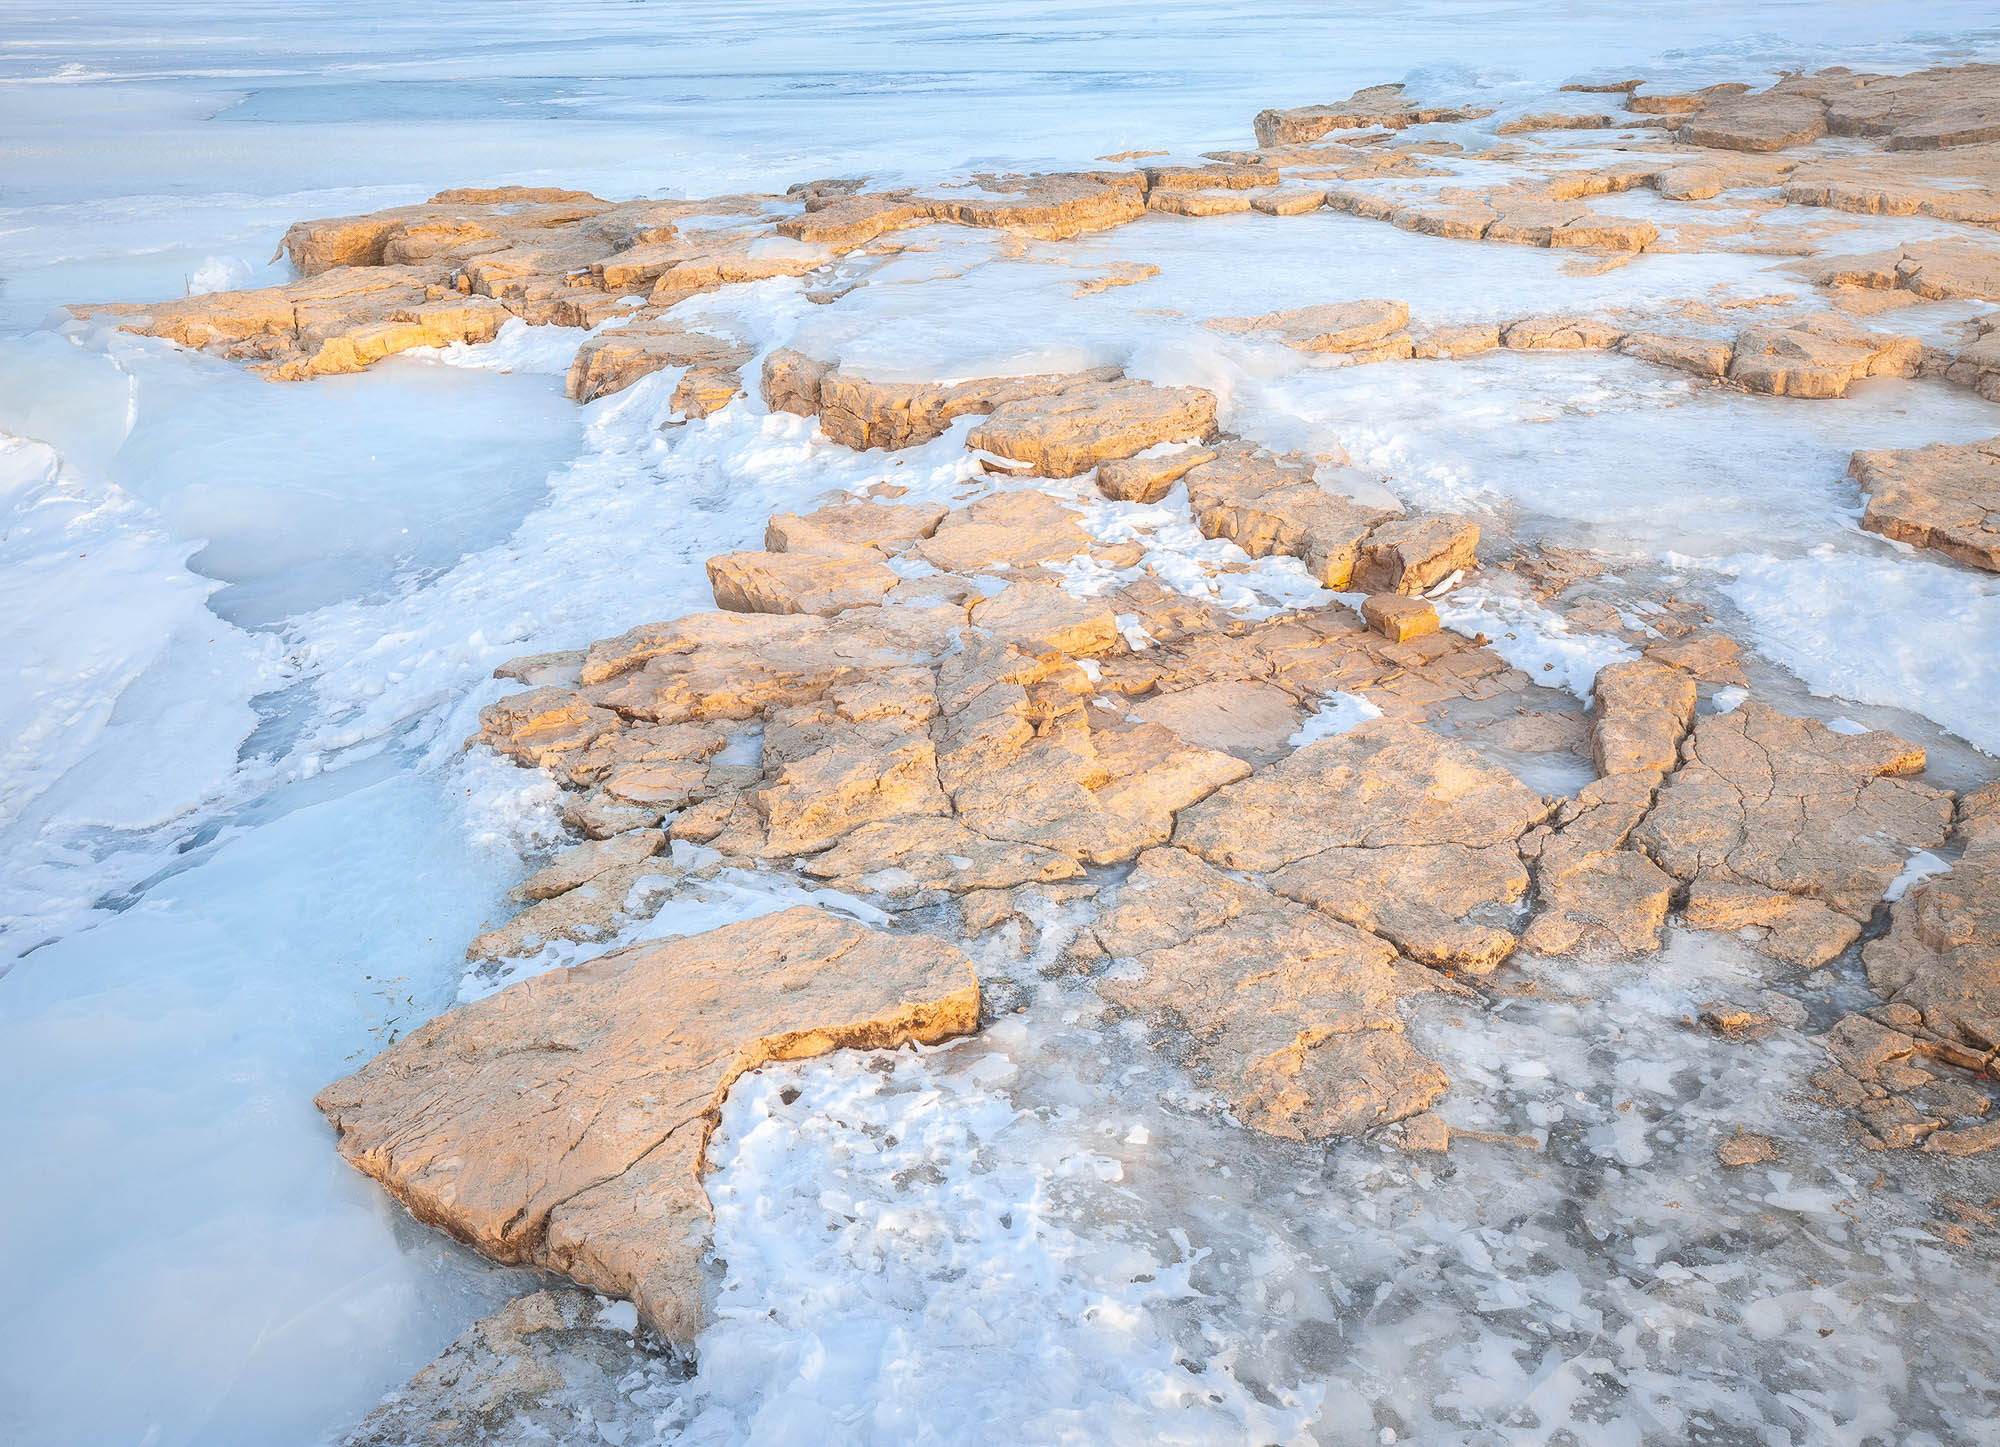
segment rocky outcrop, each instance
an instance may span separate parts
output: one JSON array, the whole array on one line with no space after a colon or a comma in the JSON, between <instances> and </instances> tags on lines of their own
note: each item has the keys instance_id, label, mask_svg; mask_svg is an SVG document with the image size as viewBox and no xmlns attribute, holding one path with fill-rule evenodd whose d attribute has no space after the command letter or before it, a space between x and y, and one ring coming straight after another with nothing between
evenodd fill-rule
<instances>
[{"instance_id":1,"label":"rocky outcrop","mask_svg":"<svg viewBox=\"0 0 2000 1447\"><path fill-rule=\"evenodd\" d=\"M1937 444L1914 450L1856 452L1848 470L1868 499L1861 526L1890 538L1937 551L1960 562L1989 571L2000 572L2000 438L1961 446Z\"/></svg>"},{"instance_id":2,"label":"rocky outcrop","mask_svg":"<svg viewBox=\"0 0 2000 1447\"><path fill-rule=\"evenodd\" d=\"M1023 470L1048 478L1076 477L1107 460L1127 458L1161 443L1202 439L1215 428L1215 396L1201 389L1160 387L1130 379L1115 381L1083 381L1056 394L1008 401L996 406L968 435L967 446L1022 465Z\"/></svg>"},{"instance_id":3,"label":"rocky outcrop","mask_svg":"<svg viewBox=\"0 0 2000 1447\"><path fill-rule=\"evenodd\" d=\"M1950 869L1917 883L1892 909L1889 931L1864 947L1863 956L1871 986L1887 1000L1916 1012L1911 1026L1975 1059L1991 1062L2000 1050L2000 786L1959 800L1957 834L1965 852Z\"/></svg>"},{"instance_id":4,"label":"rocky outcrop","mask_svg":"<svg viewBox=\"0 0 2000 1447\"><path fill-rule=\"evenodd\" d=\"M318 1096L344 1157L387 1189L421 1221L440 1227L499 1262L540 1264L596 1289L634 1300L648 1326L685 1347L701 1324L708 1209L700 1181L707 1138L731 1083L748 1069L840 1048L888 1049L912 1040L933 1043L976 1028L979 986L958 952L924 936L886 936L814 909L799 907L699 935L625 950L527 980L433 1020Z\"/></svg>"}]
</instances>

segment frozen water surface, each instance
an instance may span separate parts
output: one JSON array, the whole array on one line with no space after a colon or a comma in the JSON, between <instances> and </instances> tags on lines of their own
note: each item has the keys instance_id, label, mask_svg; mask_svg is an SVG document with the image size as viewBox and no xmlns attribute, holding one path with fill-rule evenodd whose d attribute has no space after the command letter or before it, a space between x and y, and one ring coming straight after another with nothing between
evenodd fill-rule
<instances>
[{"instance_id":1,"label":"frozen water surface","mask_svg":"<svg viewBox=\"0 0 2000 1447\"><path fill-rule=\"evenodd\" d=\"M295 388L47 313L62 301L144 299L286 279L270 256L289 221L413 201L449 185L528 182L631 195L710 194L843 174L934 184L1160 146L1180 157L1247 142L1250 115L1391 79L1501 107L1468 141L1571 80L1645 75L1661 89L1827 62L1899 67L2000 54L1985 6L1846 5L1287 6L979 4L774 11L770 6L173 7L109 1L80 8L0 7L0 604L0 1145L11 1172L0 1224L20 1247L0 1293L0 1441L257 1445L334 1438L466 1324L523 1285L414 1226L334 1156L311 1093L429 1013L504 982L463 974L461 950L556 829L546 782L459 752L500 662L706 605L705 557L755 540L769 512L891 476L922 499L965 495L964 429L896 457L849 454L751 399L704 423L662 430L673 373L579 410L559 396L570 338L524 335ZM834 1058L751 1077L733 1094L714 1149L720 1305L691 1377L640 1365L631 1417L578 1440L790 1443L930 1440L1960 1443L2000 1440L1986 1322L1992 1279L1927 1241L1921 1202L1981 1189L1979 1162L1911 1165L1889 1186L1842 1174L1838 1125L1796 1099L1817 1048L1794 1029L1724 1045L1681 1024L1707 999L1797 996L1808 1029L1867 997L1842 965L1803 985L1732 941L1690 935L1638 966L1536 967L1489 1010L1426 1005L1411 1026L1458 1082L1443 1111L1469 1137L1435 1163L1362 1142L1306 1151L1237 1130L1076 982L1037 972L1074 921L1050 915L1027 959L989 943L980 967L1020 1013L939 1053ZM1744 398L1618 357L1521 357L1349 368L1201 326L1204 319L1363 296L1398 297L1435 322L1804 291L1770 256L1657 254L1591 277L1546 251L1433 240L1331 212L1300 218L1147 219L1110 234L1011 253L984 237L910 235L937 249L836 267L861 286L831 308L771 281L688 304L765 347L794 342L886 376L961 376L1118 362L1147 377L1216 387L1229 426L1282 449L1345 448L1413 505L1469 508L1499 530L1602 548L1710 591L1771 677L1825 696L1823 713L1957 737L1970 778L2000 746L1994 586L1856 531L1847 450L1993 435L2000 408L1931 384L1869 383L1834 404ZM1507 639L1552 684L1580 694L1616 651L1495 588L1455 595L1448 624ZM643 932L701 930L796 900L790 880L732 874L668 904ZM1091 526L1145 537L1161 576L1188 582L1200 548L1165 509L1102 509ZM1827 215L1841 250L1959 232L1944 222ZM1778 1167L1715 1172L1715 1140L1784 1119ZM1271 563L1222 600L1248 611L1327 598ZM1942 305L1885 318L1938 341L1979 308ZM1078 300L1075 285L1135 260L1159 275ZM1639 194L1600 209L1668 214Z\"/></svg>"}]
</instances>

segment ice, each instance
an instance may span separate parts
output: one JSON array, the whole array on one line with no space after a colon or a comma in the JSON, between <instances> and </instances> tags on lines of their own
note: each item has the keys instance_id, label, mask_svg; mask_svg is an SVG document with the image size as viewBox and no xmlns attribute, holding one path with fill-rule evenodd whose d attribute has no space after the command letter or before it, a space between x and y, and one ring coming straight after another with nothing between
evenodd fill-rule
<instances>
[{"instance_id":1,"label":"ice","mask_svg":"<svg viewBox=\"0 0 2000 1447\"><path fill-rule=\"evenodd\" d=\"M1372 718L1381 717L1381 709L1363 696L1342 692L1335 692L1327 696L1287 741L1290 746L1299 747L1319 739L1345 733Z\"/></svg>"},{"instance_id":2,"label":"ice","mask_svg":"<svg viewBox=\"0 0 2000 1447\"><path fill-rule=\"evenodd\" d=\"M1460 588L1436 604L1441 625L1465 636L1483 636L1496 653L1540 686L1563 689L1583 700L1591 695L1600 668L1637 657L1637 651L1613 637L1572 630L1564 619L1527 597L1503 590L1497 585Z\"/></svg>"}]
</instances>

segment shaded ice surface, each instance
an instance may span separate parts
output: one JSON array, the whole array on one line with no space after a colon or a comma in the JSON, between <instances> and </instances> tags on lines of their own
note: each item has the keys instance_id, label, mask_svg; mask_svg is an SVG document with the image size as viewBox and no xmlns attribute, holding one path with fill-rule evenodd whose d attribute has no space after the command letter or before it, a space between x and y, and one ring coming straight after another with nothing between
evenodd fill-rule
<instances>
[{"instance_id":1,"label":"shaded ice surface","mask_svg":"<svg viewBox=\"0 0 2000 1447\"><path fill-rule=\"evenodd\" d=\"M0 1288L0 1442L262 1444L335 1438L477 1316L529 1285L415 1226L335 1156L310 1095L436 1010L506 982L463 973L462 948L559 832L547 782L460 750L501 662L709 605L702 563L827 490L889 479L942 502L967 494L964 429L897 456L846 453L751 399L703 423L662 430L673 373L579 410L560 397L573 336L528 334L287 388L157 343L47 318L62 301L147 299L286 279L271 253L289 221L413 201L452 184L562 184L614 196L708 194L842 174L930 183L1159 145L1182 157L1247 142L1251 114L1398 78L1502 107L1486 129L1568 81L1644 74L1661 89L1826 62L1910 66L2000 51L1985 6L1256 6L890 5L793 12L746 6L163 7L110 1L65 11L0 4L0 862L0 1226L19 1247ZM1886 1189L1843 1175L1837 1125L1794 1097L1818 1050L1790 1028L1744 1046L1682 1028L1699 1004L1781 985L1826 1020L1866 995L1841 966L1802 987L1731 941L1680 934L1657 961L1524 971L1541 989L1483 1012L1427 1005L1410 1026L1458 1082L1441 1110L1466 1137L1435 1163L1361 1142L1304 1151L1237 1130L1079 985L1038 974L1071 921L1051 918L1027 960L988 948L980 968L1021 1007L979 1038L936 1052L831 1059L754 1075L734 1092L712 1151L720 1288L693 1373L637 1354L629 1420L580 1426L577 1441L1983 1442L2000 1440L1985 1337L1992 1279L1925 1237L1920 1199L1977 1193L1979 1162L1911 1165ZM819 346L879 375L953 376L1119 362L1143 377L1215 387L1229 427L1281 449L1343 446L1413 506L1465 508L1494 528L1604 550L1708 592L1762 655L1757 691L1960 749L2000 750L1994 584L1859 532L1846 451L2000 433L2000 408L1937 386L1875 381L1835 405L1736 396L1619 357L1517 357L1344 369L1198 323L1318 301L1392 295L1437 322L1559 305L1611 307L1802 289L1763 257L1663 255L1583 278L1545 251L1439 241L1336 214L1145 221L1024 258L950 232L933 254L840 264L867 285L823 309L780 280L687 304L760 346ZM1460 590L1445 617L1575 694L1612 655L1499 589ZM630 937L698 931L798 900L793 880L733 872L675 899ZM1207 551L1164 511L1105 507L1090 526L1144 537L1162 578ZM1278 559L1219 601L1247 613L1328 599ZM1794 1143L1777 1166L1718 1173L1712 1146L1739 1122ZM1843 250L1951 231L1920 219L1855 218ZM1079 301L1074 285L1128 260L1160 275ZM1338 699L1307 730L1351 721Z\"/></svg>"}]
</instances>

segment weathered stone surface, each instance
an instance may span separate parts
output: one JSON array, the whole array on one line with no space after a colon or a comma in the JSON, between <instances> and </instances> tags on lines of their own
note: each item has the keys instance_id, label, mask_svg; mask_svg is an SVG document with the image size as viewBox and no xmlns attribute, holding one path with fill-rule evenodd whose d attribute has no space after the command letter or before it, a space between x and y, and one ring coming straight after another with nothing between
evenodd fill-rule
<instances>
[{"instance_id":1,"label":"weathered stone surface","mask_svg":"<svg viewBox=\"0 0 2000 1447\"><path fill-rule=\"evenodd\" d=\"M633 889L645 875L667 876L672 868L665 860L642 859L634 863L610 865L569 890L535 902L501 926L478 935L467 947L467 960L488 961L529 956L555 942L592 942L608 938L629 914Z\"/></svg>"},{"instance_id":2,"label":"weathered stone surface","mask_svg":"<svg viewBox=\"0 0 2000 1447\"><path fill-rule=\"evenodd\" d=\"M1228 752L1255 765L1274 760L1287 750L1289 737L1298 729L1303 712L1295 693L1267 682L1210 680L1160 690L1130 705L1130 717L1164 726L1187 743Z\"/></svg>"},{"instance_id":3,"label":"weathered stone surface","mask_svg":"<svg viewBox=\"0 0 2000 1447\"><path fill-rule=\"evenodd\" d=\"M1282 554L1299 558L1316 580L1333 589L1348 587L1361 548L1373 527L1391 514L1381 508L1362 505L1328 490L1314 480L1314 468L1236 442L1218 446L1216 458L1191 470L1185 477L1195 522L1205 537L1230 539L1253 557Z\"/></svg>"},{"instance_id":4,"label":"weathered stone surface","mask_svg":"<svg viewBox=\"0 0 2000 1447\"><path fill-rule=\"evenodd\" d=\"M1867 921L1903 865L1899 846L1921 847L1942 843L1951 817L1950 795L1908 778L1923 769L1923 750L1883 731L1847 736L1749 700L1731 713L1703 716L1684 748L1684 766L1663 787L1654 808L1632 836L1654 861L1679 880L1758 885L1777 892L1809 896L1857 921Z\"/></svg>"},{"instance_id":5,"label":"weathered stone surface","mask_svg":"<svg viewBox=\"0 0 2000 1447\"><path fill-rule=\"evenodd\" d=\"M616 867L637 864L660 852L666 842L666 836L656 829L642 829L597 842L585 843L566 850L533 874L513 891L514 897L524 900L543 900L565 893Z\"/></svg>"},{"instance_id":6,"label":"weathered stone surface","mask_svg":"<svg viewBox=\"0 0 2000 1447\"><path fill-rule=\"evenodd\" d=\"M1116 378L1116 369L1100 369L1094 372L976 379L951 385L915 382L877 382L832 366L820 371L813 391L811 369L787 360L774 371L767 363L765 390L767 399L777 395L786 402L786 409L820 416L821 428L831 440L855 449L899 450L933 440L961 416L985 416L1006 403L1053 396Z\"/></svg>"},{"instance_id":7,"label":"weathered stone surface","mask_svg":"<svg viewBox=\"0 0 2000 1447\"><path fill-rule=\"evenodd\" d=\"M1734 351L1733 344L1696 337L1678 336L1654 332L1629 333L1619 342L1618 349L1626 355L1704 377L1721 378L1727 376Z\"/></svg>"},{"instance_id":8,"label":"weathered stone surface","mask_svg":"<svg viewBox=\"0 0 2000 1447\"><path fill-rule=\"evenodd\" d=\"M1306 145L1336 130L1371 128L1398 130L1417 124L1461 122L1491 113L1477 108L1425 107L1405 95L1402 84L1385 84L1358 90L1343 102L1283 110L1270 109L1258 113L1253 123L1259 147Z\"/></svg>"},{"instance_id":9,"label":"weathered stone surface","mask_svg":"<svg viewBox=\"0 0 2000 1447\"><path fill-rule=\"evenodd\" d=\"M1736 1134L1724 1139L1716 1148L1716 1158L1724 1167L1737 1168L1755 1164L1776 1162L1779 1158L1775 1143L1767 1136L1745 1132L1739 1125Z\"/></svg>"},{"instance_id":10,"label":"weathered stone surface","mask_svg":"<svg viewBox=\"0 0 2000 1447\"><path fill-rule=\"evenodd\" d=\"M1509 845L1551 813L1553 806L1505 770L1484 760L1472 749L1411 724L1380 717L1342 734L1305 745L1281 762L1181 813L1174 842L1223 867L1261 872L1276 869L1335 847L1373 849L1454 844L1473 848Z\"/></svg>"},{"instance_id":11,"label":"weathered stone surface","mask_svg":"<svg viewBox=\"0 0 2000 1447\"><path fill-rule=\"evenodd\" d=\"M1590 317L1560 316L1522 320L1507 326L1502 333L1502 345L1513 350L1607 350L1617 347L1624 337L1623 331L1613 324Z\"/></svg>"},{"instance_id":12,"label":"weathered stone surface","mask_svg":"<svg viewBox=\"0 0 2000 1447\"><path fill-rule=\"evenodd\" d=\"M1865 153L1808 161L1798 166L1783 183L1781 195L1787 204L1825 207L1864 214L1929 216L1944 220L1989 226L2000 222L2000 197L1992 185L2000 167L2000 144L1987 143L1923 156L1921 166L1913 166L1910 155L1894 153ZM1952 243L1919 243L1927 249Z\"/></svg>"},{"instance_id":13,"label":"weathered stone surface","mask_svg":"<svg viewBox=\"0 0 2000 1447\"><path fill-rule=\"evenodd\" d=\"M1864 451L1853 454L1848 471L1869 498L1861 526L1896 540L1932 549L1972 566L2000 573L2000 437L1962 446L1939 444L1906 451Z\"/></svg>"},{"instance_id":14,"label":"weathered stone surface","mask_svg":"<svg viewBox=\"0 0 2000 1447\"><path fill-rule=\"evenodd\" d=\"M892 554L917 541L930 537L948 512L944 505L868 501L829 504L806 514L778 513L769 520L764 534L767 551L817 553L866 559Z\"/></svg>"},{"instance_id":15,"label":"weathered stone surface","mask_svg":"<svg viewBox=\"0 0 2000 1447\"><path fill-rule=\"evenodd\" d=\"M609 710L597 706L579 692L547 684L501 700L481 711L481 731L476 739L524 764L542 766L559 755L583 748L616 728L617 716Z\"/></svg>"},{"instance_id":16,"label":"weathered stone surface","mask_svg":"<svg viewBox=\"0 0 2000 1447\"><path fill-rule=\"evenodd\" d=\"M498 1261L544 1265L599 1290L633 1299L646 1322L671 1341L688 1345L702 1322L701 1282L709 1225L700 1179L706 1139L731 1083L748 1069L840 1048L892 1048L910 1040L935 1042L976 1028L979 986L962 955L927 936L885 936L806 906L695 936L625 950L526 980L432 1021L317 1097L348 1160L381 1183L420 1220L444 1229Z\"/></svg>"},{"instance_id":17,"label":"weathered stone surface","mask_svg":"<svg viewBox=\"0 0 2000 1447\"><path fill-rule=\"evenodd\" d=\"M1929 1033L1984 1056L2000 1048L2000 831L1976 835L1950 871L1921 881L1892 907L1889 932L1864 946L1863 958L1872 987L1887 1000L1915 1008Z\"/></svg>"},{"instance_id":18,"label":"weathered stone surface","mask_svg":"<svg viewBox=\"0 0 2000 1447\"><path fill-rule=\"evenodd\" d=\"M584 403L623 390L650 373L674 367L706 367L732 371L750 360L753 350L739 341L671 326L662 319L608 331L586 340L579 348L569 370L566 383L567 396Z\"/></svg>"},{"instance_id":19,"label":"weathered stone surface","mask_svg":"<svg viewBox=\"0 0 2000 1447\"><path fill-rule=\"evenodd\" d=\"M494 1441L563 1441L580 1420L614 1424L632 1409L622 1386L639 1358L633 1332L615 1323L596 1294L565 1285L519 1297L468 1327L439 1357L367 1416L342 1443L342 1447L485 1447Z\"/></svg>"},{"instance_id":20,"label":"weathered stone surface","mask_svg":"<svg viewBox=\"0 0 2000 1447\"><path fill-rule=\"evenodd\" d=\"M832 615L853 608L877 604L899 582L896 574L879 562L819 553L770 552L739 552L719 555L708 560L707 571L718 607L733 612Z\"/></svg>"},{"instance_id":21,"label":"weathered stone surface","mask_svg":"<svg viewBox=\"0 0 2000 1447\"><path fill-rule=\"evenodd\" d=\"M991 569L1031 568L1044 563L1059 563L1088 550L1092 540L1080 525L1080 515L1043 492L1028 489L991 494L947 515L930 537L912 548L913 555L947 572L970 573Z\"/></svg>"},{"instance_id":22,"label":"weathered stone surface","mask_svg":"<svg viewBox=\"0 0 2000 1447\"><path fill-rule=\"evenodd\" d=\"M1134 380L1080 384L1055 395L1010 401L997 406L968 436L968 446L1023 465L1043 477L1060 478L1078 476L1106 460L1129 457L1160 443L1202 438L1214 430L1215 396L1201 389L1160 387Z\"/></svg>"},{"instance_id":23,"label":"weathered stone surface","mask_svg":"<svg viewBox=\"0 0 2000 1447\"><path fill-rule=\"evenodd\" d=\"M1522 854L1532 857L1538 910L1520 942L1525 949L1542 954L1564 953L1588 945L1608 944L1622 951L1647 952L1660 948L1661 933L1677 887L1676 881L1643 854L1628 846L1628 839L1651 806L1660 775L1637 771L1607 775L1585 787L1558 811L1552 832L1538 831L1523 841Z\"/></svg>"},{"instance_id":24,"label":"weathered stone surface","mask_svg":"<svg viewBox=\"0 0 2000 1447\"><path fill-rule=\"evenodd\" d=\"M914 668L831 685L822 699L773 710L766 725L762 765L765 782L751 796L765 827L764 855L786 857L823 850L864 823L948 814L950 808L939 786L936 753L928 725L939 709L929 670Z\"/></svg>"},{"instance_id":25,"label":"weathered stone surface","mask_svg":"<svg viewBox=\"0 0 2000 1447\"><path fill-rule=\"evenodd\" d=\"M1698 695L1693 676L1648 658L1609 665L1599 671L1594 685L1592 749L1599 775L1633 771L1664 773L1678 766L1679 746L1692 724Z\"/></svg>"},{"instance_id":26,"label":"weathered stone surface","mask_svg":"<svg viewBox=\"0 0 2000 1447\"><path fill-rule=\"evenodd\" d=\"M1372 594L1363 600L1361 612L1372 631L1398 643L1436 632L1440 624L1435 607L1425 600L1396 593Z\"/></svg>"},{"instance_id":27,"label":"weathered stone surface","mask_svg":"<svg viewBox=\"0 0 2000 1447\"><path fill-rule=\"evenodd\" d=\"M1386 521L1374 527L1360 545L1350 583L1355 589L1375 593L1421 594L1456 572L1477 568L1476 550L1480 534L1479 524L1464 517L1442 514Z\"/></svg>"},{"instance_id":28,"label":"weathered stone surface","mask_svg":"<svg viewBox=\"0 0 2000 1447\"><path fill-rule=\"evenodd\" d=\"M1243 1123L1272 1135L1309 1140L1350 1134L1425 1111L1447 1088L1446 1078L1404 1036L1397 1002L1427 989L1421 973L1399 965L1394 950L1380 940L1221 874L1181 849L1164 848L1142 855L1112 908L1094 925L1094 937L1105 955L1132 963L1101 978L1098 989L1111 1002L1162 1024L1170 1033L1160 1044L1185 1058L1199 1080L1222 1095Z\"/></svg>"},{"instance_id":29,"label":"weathered stone surface","mask_svg":"<svg viewBox=\"0 0 2000 1447\"><path fill-rule=\"evenodd\" d=\"M1824 105L1814 97L1765 93L1723 99L1706 106L1678 130L1677 139L1686 144L1738 151L1771 152L1806 143L1828 133Z\"/></svg>"},{"instance_id":30,"label":"weathered stone surface","mask_svg":"<svg viewBox=\"0 0 2000 1447\"><path fill-rule=\"evenodd\" d=\"M742 377L734 367L695 366L689 368L680 379L670 399L670 409L678 416L687 420L699 420L716 414L742 395Z\"/></svg>"},{"instance_id":31,"label":"weathered stone surface","mask_svg":"<svg viewBox=\"0 0 2000 1447\"><path fill-rule=\"evenodd\" d=\"M1271 333L1296 349L1318 352L1344 353L1380 343L1404 328L1410 315L1407 305L1398 301L1369 299L1305 307L1246 318L1218 318L1207 323L1214 330L1237 334Z\"/></svg>"},{"instance_id":32,"label":"weathered stone surface","mask_svg":"<svg viewBox=\"0 0 2000 1447\"><path fill-rule=\"evenodd\" d=\"M1072 658L1089 657L1109 651L1120 642L1113 610L1101 600L1077 599L1053 583L1034 581L1013 582L997 594L972 605L970 622L1004 644L1010 644L1029 654L1064 653Z\"/></svg>"},{"instance_id":33,"label":"weathered stone surface","mask_svg":"<svg viewBox=\"0 0 2000 1447\"><path fill-rule=\"evenodd\" d=\"M1630 121L1608 113L1536 112L1523 114L1496 127L1496 134L1509 135L1561 130L1584 130L1613 128Z\"/></svg>"},{"instance_id":34,"label":"weathered stone surface","mask_svg":"<svg viewBox=\"0 0 2000 1447\"><path fill-rule=\"evenodd\" d=\"M1078 879L1085 873L1082 865L1071 855L1032 844L990 839L952 818L927 817L864 825L848 834L835 846L802 861L801 868L810 876L846 890L897 896L928 890L958 892Z\"/></svg>"},{"instance_id":35,"label":"weathered stone surface","mask_svg":"<svg viewBox=\"0 0 2000 1447\"><path fill-rule=\"evenodd\" d=\"M1763 948L1775 957L1806 969L1815 969L1832 961L1861 936L1862 923L1815 899L1744 883L1699 879L1689 887L1683 918L1690 927L1732 933L1757 932Z\"/></svg>"},{"instance_id":36,"label":"weathered stone surface","mask_svg":"<svg viewBox=\"0 0 2000 1447\"><path fill-rule=\"evenodd\" d=\"M1306 857L1268 876L1272 890L1389 940L1411 958L1426 965L1476 973L1488 973L1513 952L1517 940L1511 929L1471 921L1466 917L1521 898L1531 881L1512 842L1476 848L1457 844L1360 848L1335 847Z\"/></svg>"},{"instance_id":37,"label":"weathered stone surface","mask_svg":"<svg viewBox=\"0 0 2000 1447\"><path fill-rule=\"evenodd\" d=\"M1789 326L1746 328L1737 336L1728 378L1749 390L1777 395L1826 398L1843 396L1853 383L1869 376L1914 376L1921 361L1922 347L1916 338L1875 333L1836 316L1819 316Z\"/></svg>"},{"instance_id":38,"label":"weathered stone surface","mask_svg":"<svg viewBox=\"0 0 2000 1447\"><path fill-rule=\"evenodd\" d=\"M1196 447L1185 447L1159 454L1151 450L1127 458L1106 460L1096 469L1099 491L1111 499L1151 504L1158 501L1192 468L1214 459L1217 454L1212 450Z\"/></svg>"}]
</instances>

